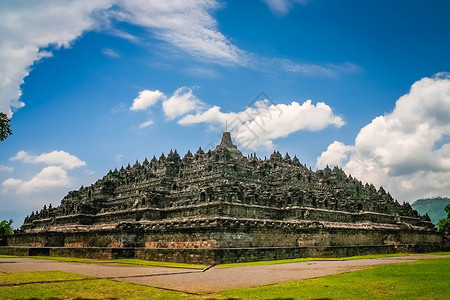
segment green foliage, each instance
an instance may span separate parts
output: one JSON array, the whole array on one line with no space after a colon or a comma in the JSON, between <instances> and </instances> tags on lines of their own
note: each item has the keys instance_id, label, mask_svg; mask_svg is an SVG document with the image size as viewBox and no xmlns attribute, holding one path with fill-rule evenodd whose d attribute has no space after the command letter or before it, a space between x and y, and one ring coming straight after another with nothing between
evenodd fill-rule
<instances>
[{"instance_id":1,"label":"green foliage","mask_svg":"<svg viewBox=\"0 0 450 300\"><path fill-rule=\"evenodd\" d=\"M439 220L438 225L438 230L446 234L450 234L450 204L448 204L444 209L447 214L447 217L443 219Z\"/></svg>"},{"instance_id":2,"label":"green foliage","mask_svg":"<svg viewBox=\"0 0 450 300\"><path fill-rule=\"evenodd\" d=\"M12 135L12 132L10 128L10 120L5 113L1 112L0 113L0 141L2 141L6 139L9 135Z\"/></svg>"},{"instance_id":3,"label":"green foliage","mask_svg":"<svg viewBox=\"0 0 450 300\"><path fill-rule=\"evenodd\" d=\"M13 221L11 218L9 221L5 220L0 221L0 236L3 235L12 235L13 233L13 229L12 225Z\"/></svg>"}]
</instances>

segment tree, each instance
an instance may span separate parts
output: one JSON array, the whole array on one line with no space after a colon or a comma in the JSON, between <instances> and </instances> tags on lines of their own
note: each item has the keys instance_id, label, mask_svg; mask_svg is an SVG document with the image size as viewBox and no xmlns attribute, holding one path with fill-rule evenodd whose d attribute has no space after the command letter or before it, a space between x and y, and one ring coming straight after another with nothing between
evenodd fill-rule
<instances>
[{"instance_id":1,"label":"tree","mask_svg":"<svg viewBox=\"0 0 450 300\"><path fill-rule=\"evenodd\" d=\"M4 141L9 135L12 135L12 132L10 128L10 120L5 113L1 112L0 113L0 141Z\"/></svg>"},{"instance_id":2,"label":"tree","mask_svg":"<svg viewBox=\"0 0 450 300\"><path fill-rule=\"evenodd\" d=\"M13 227L11 226L13 222L13 221L11 218L9 221L5 220L0 221L0 236L3 235L12 235L13 233Z\"/></svg>"},{"instance_id":3,"label":"tree","mask_svg":"<svg viewBox=\"0 0 450 300\"><path fill-rule=\"evenodd\" d=\"M439 220L438 225L438 230L446 234L450 234L450 204L449 204L445 207L444 211L448 214L446 218Z\"/></svg>"}]
</instances>

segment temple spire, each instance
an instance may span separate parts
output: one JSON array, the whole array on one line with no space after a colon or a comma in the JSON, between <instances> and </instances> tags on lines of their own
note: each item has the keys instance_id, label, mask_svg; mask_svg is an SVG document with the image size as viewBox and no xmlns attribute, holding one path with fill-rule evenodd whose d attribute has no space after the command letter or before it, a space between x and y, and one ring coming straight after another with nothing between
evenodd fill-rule
<instances>
[{"instance_id":1,"label":"temple spire","mask_svg":"<svg viewBox=\"0 0 450 300\"><path fill-rule=\"evenodd\" d=\"M236 147L233 143L232 141L230 132L224 131L226 132L223 132L221 141L220 146L229 147Z\"/></svg>"},{"instance_id":2,"label":"temple spire","mask_svg":"<svg viewBox=\"0 0 450 300\"><path fill-rule=\"evenodd\" d=\"M232 152L234 152L238 153L242 155L242 153L238 150L237 146L233 144L230 132L226 131L224 131L222 135L221 143L216 147L216 150L221 149L226 149Z\"/></svg>"}]
</instances>

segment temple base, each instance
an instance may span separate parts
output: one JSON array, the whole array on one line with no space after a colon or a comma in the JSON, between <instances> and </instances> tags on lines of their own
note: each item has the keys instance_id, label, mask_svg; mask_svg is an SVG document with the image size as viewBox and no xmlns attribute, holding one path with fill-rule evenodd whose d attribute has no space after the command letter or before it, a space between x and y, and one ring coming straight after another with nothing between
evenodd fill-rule
<instances>
[{"instance_id":1,"label":"temple base","mask_svg":"<svg viewBox=\"0 0 450 300\"><path fill-rule=\"evenodd\" d=\"M211 265L232 263L275 260L313 257L317 258L324 257L342 257L375 254L416 253L424 253L444 250L439 245L433 244L399 244L397 245L374 245L352 246L321 246L299 247L277 247L255 248L232 248L198 249L189 248L185 249L161 248L152 249L144 248L117 248L95 247L78 248L56 247L20 247L6 246L0 247L0 255L65 257L86 258L104 260L130 258L154 261Z\"/></svg>"}]
</instances>

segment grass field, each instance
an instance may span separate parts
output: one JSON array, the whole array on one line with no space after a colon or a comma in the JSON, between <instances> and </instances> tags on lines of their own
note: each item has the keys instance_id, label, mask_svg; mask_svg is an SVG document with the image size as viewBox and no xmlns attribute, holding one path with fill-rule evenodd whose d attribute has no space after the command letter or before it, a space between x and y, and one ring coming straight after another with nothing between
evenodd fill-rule
<instances>
[{"instance_id":1,"label":"grass field","mask_svg":"<svg viewBox=\"0 0 450 300\"><path fill-rule=\"evenodd\" d=\"M0 274L0 285L9 284L22 284L14 286L0 286L0 299L164 299L326 299L450 299L450 258L432 259L402 264L388 265L371 268L365 270L313 279L296 281L261 287L232 290L219 293L204 295L195 295L169 291L143 286L61 272L44 272ZM58 282L49 283L45 282L50 280ZM31 282L41 282L39 283L23 284Z\"/></svg>"},{"instance_id":2,"label":"grass field","mask_svg":"<svg viewBox=\"0 0 450 300\"><path fill-rule=\"evenodd\" d=\"M143 266L160 267L182 268L195 269L203 269L209 267L205 265L177 263L165 262L150 261L135 259L122 259L106 260L88 259L82 258L62 257L40 256L33 256L29 258L35 258L53 260L67 262L89 263L114 264L114 263L119 264L126 264Z\"/></svg>"},{"instance_id":3,"label":"grass field","mask_svg":"<svg viewBox=\"0 0 450 300\"><path fill-rule=\"evenodd\" d=\"M222 264L215 267L217 268L226 268L244 266L268 265L277 264L291 263L298 262L321 261L342 261L346 260L367 259L372 259L386 257L405 256L412 255L409 253L398 253L394 254L378 254L374 255L354 256L349 257L327 258L302 258L292 259L280 260L266 261L250 262L244 263Z\"/></svg>"},{"instance_id":4,"label":"grass field","mask_svg":"<svg viewBox=\"0 0 450 300\"><path fill-rule=\"evenodd\" d=\"M365 270L313 279L290 282L270 286L226 291L219 294L223 298L246 299L291 299L407 299L450 299L450 258L432 259L403 264L386 265L372 268Z\"/></svg>"},{"instance_id":5,"label":"grass field","mask_svg":"<svg viewBox=\"0 0 450 300\"><path fill-rule=\"evenodd\" d=\"M101 299L180 299L187 298L188 294L179 293L143 286L103 279L97 279L90 277L69 273L56 271L50 272L41 272L19 273L0 275L0 284L11 284L35 282L58 281L50 283L42 283L28 284L17 286L6 286L0 287L0 299Z\"/></svg>"}]
</instances>

